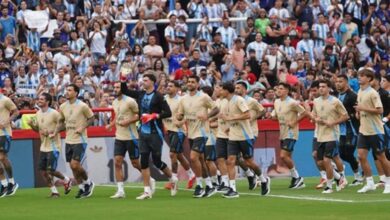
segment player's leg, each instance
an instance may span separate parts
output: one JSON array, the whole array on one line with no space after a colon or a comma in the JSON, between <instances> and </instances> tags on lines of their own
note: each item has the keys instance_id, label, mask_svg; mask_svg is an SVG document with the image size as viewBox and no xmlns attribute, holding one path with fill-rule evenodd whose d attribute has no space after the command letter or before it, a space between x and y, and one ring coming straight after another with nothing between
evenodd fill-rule
<instances>
[{"instance_id":1,"label":"player's leg","mask_svg":"<svg viewBox=\"0 0 390 220\"><path fill-rule=\"evenodd\" d=\"M196 184L195 191L192 197L199 198L203 197L203 196L205 192L203 189L202 180L203 180L202 173L202 167L201 158L204 152L205 145L207 141L207 138L199 137L201 138L196 138L190 141L191 148L190 157L192 169L195 174L196 178Z\"/></svg>"},{"instance_id":2,"label":"player's leg","mask_svg":"<svg viewBox=\"0 0 390 220\"><path fill-rule=\"evenodd\" d=\"M364 136L360 134L358 140L358 158L363 171L366 179L366 184L362 189L358 190L358 193L365 193L369 191L372 191L376 189L372 175L372 173L368 160L367 155L368 157L368 152L371 146L370 145L370 136Z\"/></svg>"},{"instance_id":3,"label":"player's leg","mask_svg":"<svg viewBox=\"0 0 390 220\"><path fill-rule=\"evenodd\" d=\"M187 183L187 189L191 189L196 180L196 178L195 174L191 168L190 164L186 157L185 157L183 153L179 153L178 155L177 153L177 158L181 165L187 173L189 179Z\"/></svg>"},{"instance_id":4,"label":"player's leg","mask_svg":"<svg viewBox=\"0 0 390 220\"><path fill-rule=\"evenodd\" d=\"M253 190L256 187L257 183L257 179L253 171L249 168L244 159L242 156L241 151L237 156L236 162L239 167L244 171L244 173L248 180L249 190Z\"/></svg>"},{"instance_id":5,"label":"player's leg","mask_svg":"<svg viewBox=\"0 0 390 220\"><path fill-rule=\"evenodd\" d=\"M383 174L385 175L384 181L385 187L385 189L383 193L388 194L390 193L390 165L388 160L387 160L385 152L387 147L386 144L387 144L385 140L383 135L376 135L371 138L371 142L372 146L376 146L377 147L373 147L373 152L375 152L377 160L379 163L383 170Z\"/></svg>"},{"instance_id":6,"label":"player's leg","mask_svg":"<svg viewBox=\"0 0 390 220\"><path fill-rule=\"evenodd\" d=\"M317 138L314 137L313 139L312 146L312 156L316 166L319 171L320 175L320 181L318 185L316 185L316 189L323 189L326 184L326 178L327 180L325 168L322 166L322 162L319 161L318 158L317 154L318 146Z\"/></svg>"},{"instance_id":7,"label":"player's leg","mask_svg":"<svg viewBox=\"0 0 390 220\"><path fill-rule=\"evenodd\" d=\"M56 188L53 183L53 179L51 175L50 174L49 175L51 166L50 164L48 154L51 152L40 152L39 167L40 172L48 187L50 188L51 192L50 196L51 198L55 198L59 197L59 194Z\"/></svg>"},{"instance_id":8,"label":"player's leg","mask_svg":"<svg viewBox=\"0 0 390 220\"><path fill-rule=\"evenodd\" d=\"M128 146L126 145L129 145L130 141L124 141L115 139L114 148L114 161L115 177L117 184L117 191L113 196L109 197L114 199L119 198L125 198L124 185L123 163L124 157L126 154Z\"/></svg>"},{"instance_id":9,"label":"player's leg","mask_svg":"<svg viewBox=\"0 0 390 220\"><path fill-rule=\"evenodd\" d=\"M205 181L206 185L205 192L205 197L210 197L216 193L217 191L217 168L215 164L216 157L215 152L215 146L211 145L206 145L203 159L204 161L204 169L203 173L206 174Z\"/></svg>"},{"instance_id":10,"label":"player's leg","mask_svg":"<svg viewBox=\"0 0 390 220\"><path fill-rule=\"evenodd\" d=\"M141 174L141 167L139 157L140 159L140 152L138 144L138 140L131 140L127 145L127 151L129 155L130 160L133 167L139 171Z\"/></svg>"},{"instance_id":11,"label":"player's leg","mask_svg":"<svg viewBox=\"0 0 390 220\"><path fill-rule=\"evenodd\" d=\"M151 177L150 178L149 160L152 149L151 149L149 141L149 135L147 135L140 133L139 137L139 141L138 143L139 145L140 155L141 173L143 181L144 186L144 190L141 194L140 196L136 197L137 200L141 200L148 199L152 198L153 190L150 183Z\"/></svg>"},{"instance_id":12,"label":"player's leg","mask_svg":"<svg viewBox=\"0 0 390 220\"><path fill-rule=\"evenodd\" d=\"M95 186L93 182L89 179L87 173L82 166L81 163L85 155L85 149L83 145L84 144L71 144L73 145L69 145L72 150L70 165L71 168L77 183L79 187L83 192L81 195L77 195L76 198L80 198L89 197L93 194L94 186Z\"/></svg>"},{"instance_id":13,"label":"player's leg","mask_svg":"<svg viewBox=\"0 0 390 220\"><path fill-rule=\"evenodd\" d=\"M227 170L226 160L227 158L227 147L228 139L217 138L216 143L217 164L219 170L221 174L221 183L218 189L219 192L227 192L229 188L229 180Z\"/></svg>"},{"instance_id":14,"label":"player's leg","mask_svg":"<svg viewBox=\"0 0 390 220\"><path fill-rule=\"evenodd\" d=\"M291 182L289 188L298 189L296 188L301 188L305 187L305 185L302 178L295 167L294 161L292 159L292 152L293 152L296 141L297 140L289 139L285 139L281 141L281 149L280 156L282 160L286 165L289 169L292 177Z\"/></svg>"},{"instance_id":15,"label":"player's leg","mask_svg":"<svg viewBox=\"0 0 390 220\"><path fill-rule=\"evenodd\" d=\"M8 158L8 153L10 149L11 142L10 137L6 136L0 136L0 171L0 177L1 183L0 196L11 195L15 194L19 186L15 181L13 177L13 171L11 163L9 159ZM7 175L8 181L8 183L5 177L5 173Z\"/></svg>"}]
</instances>

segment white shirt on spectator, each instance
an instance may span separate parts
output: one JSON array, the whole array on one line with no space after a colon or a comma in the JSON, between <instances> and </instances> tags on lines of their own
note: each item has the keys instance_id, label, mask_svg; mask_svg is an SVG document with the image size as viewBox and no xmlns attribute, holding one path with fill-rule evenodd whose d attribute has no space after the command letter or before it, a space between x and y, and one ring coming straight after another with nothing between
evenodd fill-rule
<instances>
[{"instance_id":1,"label":"white shirt on spectator","mask_svg":"<svg viewBox=\"0 0 390 220\"><path fill-rule=\"evenodd\" d=\"M260 43L256 41L252 41L254 42L249 43L246 50L247 57L249 58L249 50L254 49L256 53L256 58L257 60L261 60L263 56L263 55L267 50L268 44L264 43L265 42L260 42Z\"/></svg>"},{"instance_id":2,"label":"white shirt on spectator","mask_svg":"<svg viewBox=\"0 0 390 220\"><path fill-rule=\"evenodd\" d=\"M290 17L288 10L286 8L282 8L278 9L274 7L272 8L271 8L269 12L269 16L274 15L276 15L277 16L279 20L278 24L279 24L281 28L284 28L288 26L288 22L283 22L281 19L281 18L286 19Z\"/></svg>"},{"instance_id":3,"label":"white shirt on spectator","mask_svg":"<svg viewBox=\"0 0 390 220\"><path fill-rule=\"evenodd\" d=\"M313 40L309 39L307 40L303 40L303 39L299 41L296 48L297 53L303 53L301 54L308 53L309 53L309 56L312 63L314 64L315 59L314 54L314 44Z\"/></svg>"},{"instance_id":4,"label":"white shirt on spectator","mask_svg":"<svg viewBox=\"0 0 390 220\"><path fill-rule=\"evenodd\" d=\"M93 37L91 40L91 52L94 53L106 54L106 50L105 45L106 41L107 31L106 30L102 30L100 34L100 32L94 34L94 32L90 32L89 34L89 38Z\"/></svg>"},{"instance_id":5,"label":"white shirt on spectator","mask_svg":"<svg viewBox=\"0 0 390 220\"><path fill-rule=\"evenodd\" d=\"M166 37L170 37L171 40L175 40L176 38L176 31L175 27L173 27L170 25L169 25L165 28L164 35ZM173 50L172 49L174 45L175 44L173 44L170 42L168 42L169 48L169 50Z\"/></svg>"},{"instance_id":6,"label":"white shirt on spectator","mask_svg":"<svg viewBox=\"0 0 390 220\"><path fill-rule=\"evenodd\" d=\"M222 27L218 28L216 32L219 33L221 33L221 36L222 42L226 44L229 49L232 49L234 41L237 37L236 31L231 27L230 26L226 28L224 27Z\"/></svg>"},{"instance_id":7,"label":"white shirt on spectator","mask_svg":"<svg viewBox=\"0 0 390 220\"><path fill-rule=\"evenodd\" d=\"M71 59L67 56L61 53L58 53L54 55L53 61L56 65L56 68L57 70L61 68L66 66L71 67L72 63L71 64ZM70 57L74 58L75 57L71 54L70 53Z\"/></svg>"}]
</instances>

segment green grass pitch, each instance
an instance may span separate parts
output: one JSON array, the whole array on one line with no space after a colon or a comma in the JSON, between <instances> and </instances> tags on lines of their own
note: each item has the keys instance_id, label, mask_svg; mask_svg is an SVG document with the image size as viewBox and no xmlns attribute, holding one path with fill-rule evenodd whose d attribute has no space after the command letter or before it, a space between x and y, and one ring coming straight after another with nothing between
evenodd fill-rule
<instances>
[{"instance_id":1,"label":"green grass pitch","mask_svg":"<svg viewBox=\"0 0 390 220\"><path fill-rule=\"evenodd\" d=\"M66 196L62 194L60 198L54 199L45 198L49 193L49 188L29 189L21 189L12 197L0 198L0 219L4 220L13 219L33 220L60 219L72 220L77 219L102 219L106 220L129 219L183 219L187 220L194 219L200 220L211 219L236 219L240 220L255 219L333 219L367 219L374 220L390 218L390 195L382 194L383 189L378 189L374 192L362 195L355 192L362 186L354 187L348 187L342 191L327 195L321 194L321 190L313 189L319 179L315 178L306 178L306 189L294 190L288 189L289 179L272 179L271 194L266 197L259 196L259 189L249 192L246 180L238 181L238 190L241 194L239 199L224 199L220 194L216 194L212 198L194 199L191 191L181 190L175 198L171 198L169 190L162 189L164 182L158 183L158 188L152 200L138 201L134 199L143 190L142 185L138 183L126 186L127 199L114 200L108 198L113 195L116 190L115 186L97 186L91 198L76 200L74 196L78 188L74 186L72 192ZM179 187L184 187L186 182L181 182ZM64 190L59 188L61 194Z\"/></svg>"}]
</instances>

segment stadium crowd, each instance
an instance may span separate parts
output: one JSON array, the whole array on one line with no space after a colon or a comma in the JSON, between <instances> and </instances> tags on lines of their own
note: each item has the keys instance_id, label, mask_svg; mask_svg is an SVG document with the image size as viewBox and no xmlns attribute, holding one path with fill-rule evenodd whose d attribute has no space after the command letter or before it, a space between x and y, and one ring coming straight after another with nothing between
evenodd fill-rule
<instances>
[{"instance_id":1,"label":"stadium crowd","mask_svg":"<svg viewBox=\"0 0 390 220\"><path fill-rule=\"evenodd\" d=\"M0 86L20 109L35 109L38 95L46 91L56 98L54 103L56 107L67 100L64 96L66 86L73 82L81 88L79 97L92 107L110 107L114 99L113 86L122 76L127 77L129 89L142 90L142 76L147 73L153 73L158 80L155 86L164 95L169 80L178 80L182 86L182 94L187 90L185 82L192 73L201 77L200 87L212 87L219 82L244 80L248 85L248 93L262 104L272 104L276 97L274 87L280 82L286 82L294 88L293 97L298 100L312 100L309 90L313 81L324 78L335 81L338 74L347 74L351 89L356 92L360 89L356 72L363 67L374 69L376 74L382 76L390 74L389 58L390 40L390 5L388 0L190 0L172 1L157 0L0 0ZM24 14L29 10L46 12L50 19L55 19L57 25L52 38L41 37L44 32L27 26ZM108 125L109 113L97 113L95 125ZM168 19L169 23L153 22L160 19ZM269 117L273 108L269 107L265 117ZM197 19L201 22L187 22L188 19ZM242 18L232 23L229 18ZM21 123L15 123L17 129ZM214 20L221 17L221 21Z\"/></svg>"}]
</instances>

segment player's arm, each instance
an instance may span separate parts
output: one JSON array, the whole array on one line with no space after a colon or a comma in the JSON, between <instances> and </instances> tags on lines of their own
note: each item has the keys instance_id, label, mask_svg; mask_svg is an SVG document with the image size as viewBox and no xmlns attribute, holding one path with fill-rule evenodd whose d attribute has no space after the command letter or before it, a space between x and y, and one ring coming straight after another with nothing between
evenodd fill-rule
<instances>
[{"instance_id":1,"label":"player's arm","mask_svg":"<svg viewBox=\"0 0 390 220\"><path fill-rule=\"evenodd\" d=\"M207 117L210 118L212 118L216 116L217 116L220 111L218 107L216 106L208 113Z\"/></svg>"},{"instance_id":2,"label":"player's arm","mask_svg":"<svg viewBox=\"0 0 390 220\"><path fill-rule=\"evenodd\" d=\"M373 114L383 114L383 106L378 93L373 93L372 97L371 95L371 100L372 100L375 107L373 108L369 107L365 105L359 104L355 106L356 111L360 113L362 111Z\"/></svg>"},{"instance_id":3,"label":"player's arm","mask_svg":"<svg viewBox=\"0 0 390 220\"><path fill-rule=\"evenodd\" d=\"M296 126L299 122L309 115L309 114L305 108L299 104L297 103L298 104L294 105L294 108L298 115L297 119L295 120L297 121L291 121L287 123L290 128L291 126L291 128Z\"/></svg>"},{"instance_id":4,"label":"player's arm","mask_svg":"<svg viewBox=\"0 0 390 220\"><path fill-rule=\"evenodd\" d=\"M162 101L161 104L161 111L159 115L158 113L158 117L159 119L170 118L172 115L172 113L170 108L168 104L163 96L160 97Z\"/></svg>"},{"instance_id":5,"label":"player's arm","mask_svg":"<svg viewBox=\"0 0 390 220\"><path fill-rule=\"evenodd\" d=\"M138 99L140 95L140 91L129 90L127 86L126 79L121 79L121 91L123 94L133 98L137 100L138 100Z\"/></svg>"},{"instance_id":6,"label":"player's arm","mask_svg":"<svg viewBox=\"0 0 390 220\"><path fill-rule=\"evenodd\" d=\"M183 100L182 98L179 102L176 115L173 116L179 121L185 121L183 120L184 118L184 109L182 101Z\"/></svg>"},{"instance_id":7,"label":"player's arm","mask_svg":"<svg viewBox=\"0 0 390 220\"><path fill-rule=\"evenodd\" d=\"M222 119L226 121L244 120L250 119L251 117L250 112L248 109L247 111L240 113L242 114L228 115L222 115Z\"/></svg>"},{"instance_id":8,"label":"player's arm","mask_svg":"<svg viewBox=\"0 0 390 220\"><path fill-rule=\"evenodd\" d=\"M274 108L270 115L270 118L269 119L276 121L278 120L278 117L275 109Z\"/></svg>"}]
</instances>

